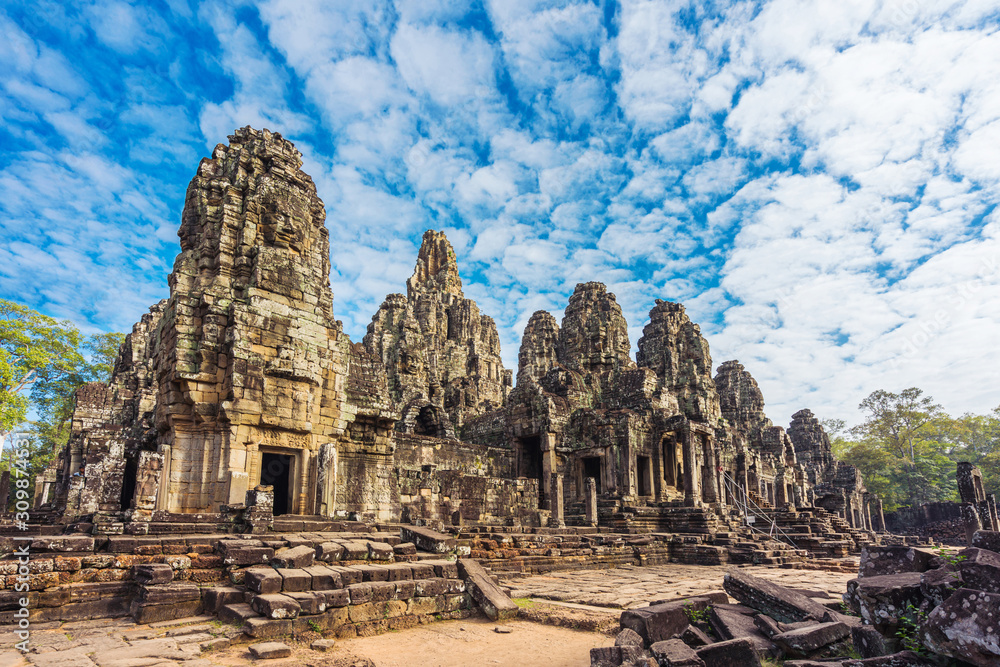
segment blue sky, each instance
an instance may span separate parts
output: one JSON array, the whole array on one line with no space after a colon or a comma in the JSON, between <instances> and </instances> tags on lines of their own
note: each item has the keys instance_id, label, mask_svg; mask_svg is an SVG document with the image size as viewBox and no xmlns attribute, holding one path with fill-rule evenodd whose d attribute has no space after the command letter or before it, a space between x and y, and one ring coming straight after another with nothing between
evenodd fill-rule
<instances>
[{"instance_id":1,"label":"blue sky","mask_svg":"<svg viewBox=\"0 0 1000 667\"><path fill-rule=\"evenodd\" d=\"M633 351L656 297L683 302L710 342L714 363L738 358L762 385L769 415L781 425L800 407L855 423L858 403L873 390L920 386L953 412L985 412L1000 404L1000 214L996 209L1000 180L1000 12L995 1L942 2L841 0L746 2L337 1L275 0L257 3L5 3L0 12L0 115L0 295L95 330L128 330L151 303L166 296L185 189L200 160L238 126L268 127L295 142L328 210L335 314L358 341L385 294L404 291L424 229L444 229L455 247L466 292L498 323L506 365L515 370L519 337L532 311L546 308L559 318L575 283L599 279L616 294L629 322Z\"/></svg>"}]
</instances>

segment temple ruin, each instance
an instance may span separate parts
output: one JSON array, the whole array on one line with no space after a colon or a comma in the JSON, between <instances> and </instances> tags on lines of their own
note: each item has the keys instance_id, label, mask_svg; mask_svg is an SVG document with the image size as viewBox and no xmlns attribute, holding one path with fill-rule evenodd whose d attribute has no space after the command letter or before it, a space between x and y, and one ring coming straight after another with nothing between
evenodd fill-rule
<instances>
[{"instance_id":1,"label":"temple ruin","mask_svg":"<svg viewBox=\"0 0 1000 667\"><path fill-rule=\"evenodd\" d=\"M426 232L405 294L389 294L374 316L362 343L353 343L335 319L329 282L330 244L323 206L294 146L278 134L243 128L202 162L187 191L180 232L181 249L169 278L170 298L152 307L123 343L110 384L84 386L78 393L71 443L39 483L38 504L71 522L85 516L100 533L145 533L180 515L230 517L235 523L257 485L273 486L273 514L375 521L532 526L605 525L628 531L681 532L695 520L709 526L727 521L741 494L758 507L822 511L859 531L882 530L879 502L868 494L856 470L833 459L828 438L809 410L797 412L788 431L770 423L755 379L736 361L723 362L713 379L709 345L680 304L657 300L633 358L621 307L601 282L579 284L560 324L545 310L533 314L522 337L516 383L502 361L496 324L463 292L456 255L442 232Z\"/></svg>"},{"instance_id":2,"label":"temple ruin","mask_svg":"<svg viewBox=\"0 0 1000 667\"><path fill-rule=\"evenodd\" d=\"M361 342L352 342L335 317L330 283L331 247L325 210L294 146L277 134L243 127L202 161L187 191L169 297L150 308L121 345L111 381L78 389L70 442L38 480L29 525L39 552L73 552L31 589L41 591L37 619L129 614L145 621L201 610L247 622L252 637L286 617L271 607L274 586L292 596L295 616L372 604L358 564L413 563L392 576L442 580L379 621L382 630L436 614L465 614L474 603L491 615L508 613L490 577L501 573L675 562L698 564L750 563L795 566L857 554L864 545L904 543L906 538L885 534L880 500L867 492L857 470L834 459L828 437L810 410L798 411L787 430L768 420L760 387L740 362L726 361L714 371L708 343L679 303L657 300L632 358L628 327L616 298L599 281L577 284L560 323L545 310L532 314L522 337L516 374L503 366L496 323L464 294L457 255L442 232L426 231L404 294L386 295ZM369 631L371 622L337 613L328 621L344 633ZM454 565L417 566L434 554L458 556L464 583L456 584ZM339 565L336 577L313 567L314 561ZM284 585L259 567L279 568ZM415 592L396 588L391 601Z\"/></svg>"}]
</instances>

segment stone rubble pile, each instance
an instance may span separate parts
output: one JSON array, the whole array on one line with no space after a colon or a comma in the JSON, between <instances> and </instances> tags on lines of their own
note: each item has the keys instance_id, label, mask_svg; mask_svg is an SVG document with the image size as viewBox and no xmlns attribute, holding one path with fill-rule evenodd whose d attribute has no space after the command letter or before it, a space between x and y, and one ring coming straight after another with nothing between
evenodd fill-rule
<instances>
[{"instance_id":1,"label":"stone rubble pile","mask_svg":"<svg viewBox=\"0 0 1000 667\"><path fill-rule=\"evenodd\" d=\"M783 660L785 667L879 667L951 665L1000 666L1000 552L1000 532L978 531L972 547L951 554L906 546L872 546L863 550L858 578L849 581L842 602L817 600L819 594L787 588L733 568L724 579L724 591L691 598L660 602L623 612L615 645L591 650L591 667L706 666L760 667L762 659Z\"/></svg>"}]
</instances>

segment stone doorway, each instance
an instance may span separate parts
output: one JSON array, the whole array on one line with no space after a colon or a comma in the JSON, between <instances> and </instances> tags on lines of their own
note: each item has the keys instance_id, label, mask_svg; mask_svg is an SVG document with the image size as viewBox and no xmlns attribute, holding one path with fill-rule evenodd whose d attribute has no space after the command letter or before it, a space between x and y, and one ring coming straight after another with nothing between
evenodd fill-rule
<instances>
[{"instance_id":1,"label":"stone doorway","mask_svg":"<svg viewBox=\"0 0 1000 667\"><path fill-rule=\"evenodd\" d=\"M636 470L637 476L638 495L642 497L647 497L652 495L652 470L650 457L646 456L637 456L636 462L637 466Z\"/></svg>"},{"instance_id":2,"label":"stone doorway","mask_svg":"<svg viewBox=\"0 0 1000 667\"><path fill-rule=\"evenodd\" d=\"M601 494L602 490L601 475L601 458L596 457L585 457L581 459L583 470L583 479L590 478L595 479L596 490L597 494Z\"/></svg>"},{"instance_id":3,"label":"stone doorway","mask_svg":"<svg viewBox=\"0 0 1000 667\"><path fill-rule=\"evenodd\" d=\"M132 509L134 505L134 501L137 479L138 466L136 458L132 457L125 458L120 499L120 509L125 510Z\"/></svg>"},{"instance_id":4,"label":"stone doorway","mask_svg":"<svg viewBox=\"0 0 1000 667\"><path fill-rule=\"evenodd\" d=\"M547 493L544 482L543 467L543 455L540 435L535 435L517 439L518 449L518 476L538 480L539 492L539 507L543 506Z\"/></svg>"},{"instance_id":5,"label":"stone doorway","mask_svg":"<svg viewBox=\"0 0 1000 667\"><path fill-rule=\"evenodd\" d=\"M291 491L292 455L264 452L261 459L261 471L260 484L273 486L274 494L273 516L277 516L290 513L291 505Z\"/></svg>"}]
</instances>

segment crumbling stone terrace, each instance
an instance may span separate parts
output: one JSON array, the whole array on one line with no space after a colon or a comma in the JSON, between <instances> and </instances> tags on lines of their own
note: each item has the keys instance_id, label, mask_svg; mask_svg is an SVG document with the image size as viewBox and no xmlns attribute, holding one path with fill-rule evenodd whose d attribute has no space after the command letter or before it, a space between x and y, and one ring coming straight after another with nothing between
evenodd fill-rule
<instances>
[{"instance_id":1,"label":"crumbling stone terrace","mask_svg":"<svg viewBox=\"0 0 1000 667\"><path fill-rule=\"evenodd\" d=\"M723 564L751 563L807 567L856 554L866 545L907 544L907 538L885 534L880 500L866 490L857 469L834 460L828 437L811 411L798 411L787 431L766 418L762 393L748 370L735 360L713 369L708 343L679 303L656 300L633 359L626 321L614 295L598 281L576 285L561 322L542 310L531 316L522 338L516 375L503 365L495 322L464 294L457 256L442 232L426 231L405 294L388 294L360 343L352 342L336 319L330 283L330 239L324 207L294 145L278 134L246 127L202 160L188 188L168 299L152 306L124 340L109 384L87 384L77 392L70 442L38 480L29 534L37 536L33 612L37 617L131 614L142 619L196 608L224 615L235 604L250 633L292 628L300 617L323 615L336 627L367 623L357 605L378 604L384 620L502 608L502 595L488 585L493 575L564 569L664 563ZM467 559L458 585L451 566L429 564L445 557ZM265 579L249 572L253 566L278 573Z\"/></svg>"}]
</instances>

